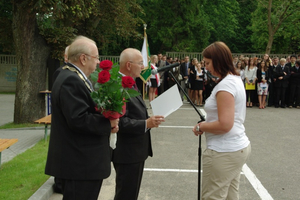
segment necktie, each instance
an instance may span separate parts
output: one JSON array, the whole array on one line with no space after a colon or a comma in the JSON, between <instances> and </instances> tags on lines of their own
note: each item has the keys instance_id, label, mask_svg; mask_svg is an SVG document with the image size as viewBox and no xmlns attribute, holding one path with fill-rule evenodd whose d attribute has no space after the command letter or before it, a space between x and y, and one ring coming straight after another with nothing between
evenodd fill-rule
<instances>
[{"instance_id":1,"label":"necktie","mask_svg":"<svg viewBox=\"0 0 300 200\"><path fill-rule=\"evenodd\" d=\"M188 74L188 63L186 63L186 77Z\"/></svg>"},{"instance_id":2,"label":"necktie","mask_svg":"<svg viewBox=\"0 0 300 200\"><path fill-rule=\"evenodd\" d=\"M133 87L137 92L138 90L138 86L137 88L136 82L133 86Z\"/></svg>"}]
</instances>

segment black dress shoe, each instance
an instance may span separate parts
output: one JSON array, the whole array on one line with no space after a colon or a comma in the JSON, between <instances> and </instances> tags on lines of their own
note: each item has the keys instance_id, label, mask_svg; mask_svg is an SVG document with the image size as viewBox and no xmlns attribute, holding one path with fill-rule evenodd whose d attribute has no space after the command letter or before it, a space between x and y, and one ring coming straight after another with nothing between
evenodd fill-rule
<instances>
[{"instance_id":1,"label":"black dress shoe","mask_svg":"<svg viewBox=\"0 0 300 200\"><path fill-rule=\"evenodd\" d=\"M286 106L281 106L281 108L286 108Z\"/></svg>"},{"instance_id":2,"label":"black dress shoe","mask_svg":"<svg viewBox=\"0 0 300 200\"><path fill-rule=\"evenodd\" d=\"M279 108L278 104L277 106L276 104L275 108Z\"/></svg>"},{"instance_id":3,"label":"black dress shoe","mask_svg":"<svg viewBox=\"0 0 300 200\"><path fill-rule=\"evenodd\" d=\"M62 190L61 187L60 187L56 184L54 182L53 187L53 189L55 193L57 193L62 194Z\"/></svg>"}]
</instances>

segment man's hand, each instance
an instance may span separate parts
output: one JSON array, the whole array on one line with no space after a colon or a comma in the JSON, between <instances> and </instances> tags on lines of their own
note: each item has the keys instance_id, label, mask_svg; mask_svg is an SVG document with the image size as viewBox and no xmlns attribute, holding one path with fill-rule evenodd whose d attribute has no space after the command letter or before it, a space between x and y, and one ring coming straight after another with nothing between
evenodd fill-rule
<instances>
[{"instance_id":1,"label":"man's hand","mask_svg":"<svg viewBox=\"0 0 300 200\"><path fill-rule=\"evenodd\" d=\"M152 116L146 120L147 125L147 129L148 128L158 127L161 123L162 122L164 122L165 121L163 116L156 115L158 116Z\"/></svg>"},{"instance_id":2,"label":"man's hand","mask_svg":"<svg viewBox=\"0 0 300 200\"><path fill-rule=\"evenodd\" d=\"M111 133L115 133L118 132L119 128L118 124L119 122L119 117L118 119L110 120L111 126L111 130L112 128Z\"/></svg>"},{"instance_id":3,"label":"man's hand","mask_svg":"<svg viewBox=\"0 0 300 200\"><path fill-rule=\"evenodd\" d=\"M111 133L117 133L119 130L119 126L118 125L116 126L115 127L111 129Z\"/></svg>"}]
</instances>

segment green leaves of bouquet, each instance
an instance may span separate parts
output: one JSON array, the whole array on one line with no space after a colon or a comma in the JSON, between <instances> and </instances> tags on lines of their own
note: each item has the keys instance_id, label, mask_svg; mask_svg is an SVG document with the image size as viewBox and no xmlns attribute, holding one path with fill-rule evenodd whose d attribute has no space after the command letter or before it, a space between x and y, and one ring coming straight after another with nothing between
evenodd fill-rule
<instances>
[{"instance_id":1,"label":"green leaves of bouquet","mask_svg":"<svg viewBox=\"0 0 300 200\"><path fill-rule=\"evenodd\" d=\"M91 96L97 105L96 109L102 113L104 111L114 111L122 114L122 108L125 103L132 97L139 96L140 94L139 92L131 88L134 86L135 82L133 78L129 76L122 76L119 72L120 67L114 64L109 60L105 60L100 62L99 67L95 72L91 74L91 79L95 82L94 89L96 90L91 93Z\"/></svg>"}]
</instances>

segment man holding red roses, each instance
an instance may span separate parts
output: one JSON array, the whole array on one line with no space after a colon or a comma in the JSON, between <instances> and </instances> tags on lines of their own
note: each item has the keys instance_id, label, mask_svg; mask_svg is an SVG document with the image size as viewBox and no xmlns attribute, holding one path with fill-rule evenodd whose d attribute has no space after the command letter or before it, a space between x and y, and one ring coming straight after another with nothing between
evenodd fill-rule
<instances>
[{"instance_id":1,"label":"man holding red roses","mask_svg":"<svg viewBox=\"0 0 300 200\"><path fill-rule=\"evenodd\" d=\"M144 168L144 163L148 156L152 156L152 150L150 134L150 128L157 127L164 121L164 116L155 116L149 117L148 115L146 106L141 96L140 96L130 98L126 105L126 111L124 116L120 118L120 122L119 125L120 129L117 133L117 138L116 147L113 151L113 155L112 159L116 173L116 187L114 200L134 200L138 199L138 196ZM124 76L130 76L133 78L139 77L142 69L144 68L143 63L143 58L141 52L135 49L129 48L123 51L120 56L120 73ZM122 82L123 87L129 87L133 84L132 79L123 79Z\"/></svg>"},{"instance_id":2,"label":"man holding red roses","mask_svg":"<svg viewBox=\"0 0 300 200\"><path fill-rule=\"evenodd\" d=\"M83 36L78 36L69 47L68 52L69 63L63 67L54 82L52 89L52 96L51 100L52 106L52 121L49 147L45 173L60 179L62 183L63 200L97 200L99 194L103 179L109 177L111 170L111 160L109 142L110 133L116 133L119 129L118 124L120 119L109 120L95 110L95 104L90 94L93 90L92 86L87 78L96 68L99 63L98 54L98 50L95 42Z\"/></svg>"}]
</instances>

